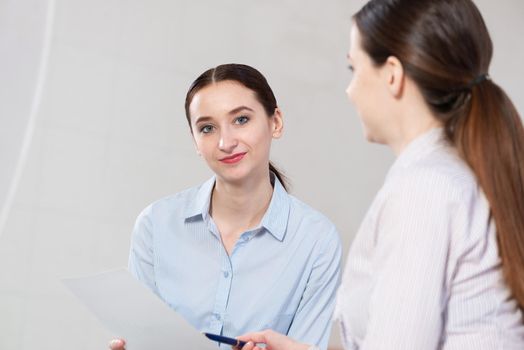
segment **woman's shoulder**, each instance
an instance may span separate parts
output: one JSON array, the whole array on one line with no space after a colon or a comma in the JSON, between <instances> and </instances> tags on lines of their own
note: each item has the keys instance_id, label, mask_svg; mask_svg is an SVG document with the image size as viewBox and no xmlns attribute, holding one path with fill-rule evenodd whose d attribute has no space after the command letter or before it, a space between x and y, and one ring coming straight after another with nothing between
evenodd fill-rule
<instances>
[{"instance_id":1,"label":"woman's shoulder","mask_svg":"<svg viewBox=\"0 0 524 350\"><path fill-rule=\"evenodd\" d=\"M338 235L336 227L334 223L324 214L320 211L316 209L294 196L289 193L290 211L290 216L289 220L295 222L305 225L312 228L322 229L322 231L329 231L331 234Z\"/></svg>"},{"instance_id":2,"label":"woman's shoulder","mask_svg":"<svg viewBox=\"0 0 524 350\"><path fill-rule=\"evenodd\" d=\"M326 215L292 195L289 195L290 208L286 234L299 240L302 246L314 246L318 256L322 256L324 253L332 256L339 260L341 259L342 249L341 239L338 231L335 225Z\"/></svg>"},{"instance_id":3,"label":"woman's shoulder","mask_svg":"<svg viewBox=\"0 0 524 350\"><path fill-rule=\"evenodd\" d=\"M144 208L143 212L149 212L176 213L184 210L193 206L200 196L206 195L201 192L205 190L206 185L207 187L207 182L206 182L199 185L188 188L160 198L152 202Z\"/></svg>"},{"instance_id":4,"label":"woman's shoulder","mask_svg":"<svg viewBox=\"0 0 524 350\"><path fill-rule=\"evenodd\" d=\"M473 172L468 166L453 149L446 147L432 152L425 157L420 159L394 174L391 178L386 180L386 184L392 192L399 192L425 195L433 195L440 198L450 198L463 199L465 195L478 194L479 190L479 186L476 178Z\"/></svg>"}]
</instances>

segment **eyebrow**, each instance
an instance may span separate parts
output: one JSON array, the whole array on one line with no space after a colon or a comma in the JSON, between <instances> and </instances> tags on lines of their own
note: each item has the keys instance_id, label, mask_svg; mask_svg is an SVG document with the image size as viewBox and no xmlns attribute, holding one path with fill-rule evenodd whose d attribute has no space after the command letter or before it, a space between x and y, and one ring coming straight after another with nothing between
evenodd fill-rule
<instances>
[{"instance_id":1,"label":"eyebrow","mask_svg":"<svg viewBox=\"0 0 524 350\"><path fill-rule=\"evenodd\" d=\"M212 117L208 116L201 116L196 119L195 124L197 124L202 122L206 122L212 120Z\"/></svg>"},{"instance_id":2,"label":"eyebrow","mask_svg":"<svg viewBox=\"0 0 524 350\"><path fill-rule=\"evenodd\" d=\"M231 115L236 114L241 111L243 110L247 110L253 112L255 111L251 108L246 106L240 106L236 108L235 108L228 113L229 114Z\"/></svg>"},{"instance_id":3,"label":"eyebrow","mask_svg":"<svg viewBox=\"0 0 524 350\"><path fill-rule=\"evenodd\" d=\"M251 108L246 106L240 106L238 107L237 107L228 112L229 115L233 115L239 113L240 111L247 110L253 112L255 111ZM196 119L195 124L196 124L209 121L213 119L211 116L201 116Z\"/></svg>"}]
</instances>

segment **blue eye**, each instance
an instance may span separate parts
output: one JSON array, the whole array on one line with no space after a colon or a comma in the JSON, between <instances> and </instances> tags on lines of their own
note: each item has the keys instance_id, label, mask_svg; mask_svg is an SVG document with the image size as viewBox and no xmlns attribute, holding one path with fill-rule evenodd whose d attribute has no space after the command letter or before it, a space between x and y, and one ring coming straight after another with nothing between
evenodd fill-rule
<instances>
[{"instance_id":1,"label":"blue eye","mask_svg":"<svg viewBox=\"0 0 524 350\"><path fill-rule=\"evenodd\" d=\"M237 124L241 125L245 124L249 121L249 117L245 116L240 116L235 119L235 124Z\"/></svg>"},{"instance_id":2,"label":"blue eye","mask_svg":"<svg viewBox=\"0 0 524 350\"><path fill-rule=\"evenodd\" d=\"M207 134L211 132L212 132L213 128L213 126L209 125L205 125L201 127L200 130L201 133Z\"/></svg>"}]
</instances>

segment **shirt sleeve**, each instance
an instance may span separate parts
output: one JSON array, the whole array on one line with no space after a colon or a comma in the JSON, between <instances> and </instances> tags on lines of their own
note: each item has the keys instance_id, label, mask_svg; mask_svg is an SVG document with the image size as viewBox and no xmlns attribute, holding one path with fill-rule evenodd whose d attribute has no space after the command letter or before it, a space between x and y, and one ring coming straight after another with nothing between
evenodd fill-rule
<instances>
[{"instance_id":1,"label":"shirt sleeve","mask_svg":"<svg viewBox=\"0 0 524 350\"><path fill-rule=\"evenodd\" d=\"M132 235L128 265L128 269L133 276L143 283L154 292L158 295L154 273L154 260L153 237L153 223L152 219L151 206L150 206L143 210L136 220Z\"/></svg>"},{"instance_id":2,"label":"shirt sleeve","mask_svg":"<svg viewBox=\"0 0 524 350\"><path fill-rule=\"evenodd\" d=\"M400 349L404 350L437 349L441 338L447 294L446 280L447 258L449 251L451 231L451 215L455 209L452 203L453 189L444 182L435 181L423 176L408 177L393 192L386 200L382 209L378 214L375 240L376 248L373 259L376 273L376 280L370 300L368 327L360 350L393 350Z\"/></svg>"},{"instance_id":3,"label":"shirt sleeve","mask_svg":"<svg viewBox=\"0 0 524 350\"><path fill-rule=\"evenodd\" d=\"M328 234L329 238L325 240L322 247L319 247L319 252L313 267L304 292L287 335L298 340L305 343L318 345L320 349L326 349L328 343L332 325L332 314L334 309L336 292L340 282L341 246L338 234L334 227Z\"/></svg>"}]
</instances>

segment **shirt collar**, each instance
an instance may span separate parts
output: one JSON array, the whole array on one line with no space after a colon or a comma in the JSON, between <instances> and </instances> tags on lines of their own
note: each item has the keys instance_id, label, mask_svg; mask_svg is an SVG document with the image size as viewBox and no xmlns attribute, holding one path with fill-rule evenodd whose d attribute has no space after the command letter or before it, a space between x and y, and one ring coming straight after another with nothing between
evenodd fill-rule
<instances>
[{"instance_id":1,"label":"shirt collar","mask_svg":"<svg viewBox=\"0 0 524 350\"><path fill-rule=\"evenodd\" d=\"M271 181L273 185L273 194L268 208L261 221L261 226L266 229L269 233L279 241L283 241L287 227L290 208L290 199L288 194L274 173L270 173ZM209 210L211 194L216 180L215 175L199 187L195 196L186 208L184 216L187 221L200 216L204 221L209 214Z\"/></svg>"},{"instance_id":2,"label":"shirt collar","mask_svg":"<svg viewBox=\"0 0 524 350\"><path fill-rule=\"evenodd\" d=\"M261 225L273 235L278 241L283 241L285 236L289 216L290 206L290 199L288 194L279 180L272 172L271 175L271 180L274 185L273 194L268 208L261 221Z\"/></svg>"},{"instance_id":3,"label":"shirt collar","mask_svg":"<svg viewBox=\"0 0 524 350\"><path fill-rule=\"evenodd\" d=\"M196 194L189 202L184 215L186 220L194 218L200 216L204 219L208 216L211 196L214 185L216 180L215 175L198 187Z\"/></svg>"}]
</instances>

